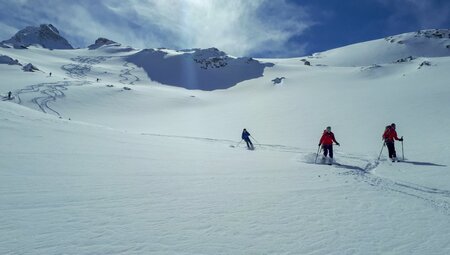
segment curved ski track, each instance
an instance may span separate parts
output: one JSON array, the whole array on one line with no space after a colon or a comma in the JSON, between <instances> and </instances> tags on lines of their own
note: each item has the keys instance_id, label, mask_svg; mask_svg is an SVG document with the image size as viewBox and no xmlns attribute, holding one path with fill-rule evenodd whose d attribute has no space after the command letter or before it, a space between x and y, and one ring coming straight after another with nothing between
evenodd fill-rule
<instances>
[{"instance_id":1,"label":"curved ski track","mask_svg":"<svg viewBox=\"0 0 450 255\"><path fill-rule=\"evenodd\" d=\"M122 78L118 81L121 83L125 85L134 85L136 81L137 82L140 81L139 77L138 77L135 75L131 74L131 71L135 70L136 68L132 66L130 67L128 62L127 62L122 65L126 68L120 70L119 78L120 77Z\"/></svg>"},{"instance_id":2,"label":"curved ski track","mask_svg":"<svg viewBox=\"0 0 450 255\"><path fill-rule=\"evenodd\" d=\"M56 110L49 105L50 102L55 102L57 99L65 97L64 91L68 90L68 87L73 86L80 86L92 83L88 81L57 81L59 82L41 83L33 85L30 85L22 89L16 90L14 93L15 96L14 101L19 104L24 104L21 95L32 93L38 93L30 101L38 107L38 109L45 113L51 113L56 115L62 119L61 113ZM91 70L93 65L95 65L105 61L112 57L100 56L96 57L84 56L79 56L70 59L76 63L61 66L61 69L65 71L68 76L75 79L81 79L87 76L87 75Z\"/></svg>"},{"instance_id":3,"label":"curved ski track","mask_svg":"<svg viewBox=\"0 0 450 255\"><path fill-rule=\"evenodd\" d=\"M23 104L23 101L21 95L31 93L37 93L37 95L32 97L31 102L35 104L42 112L47 113L52 113L62 118L61 114L49 105L50 102L55 102L59 98L61 98L65 96L64 90L65 92L69 86L81 86L90 83L86 81L63 81L59 82L47 83L42 83L34 85L27 86L26 88L17 90L14 92L15 98L16 103Z\"/></svg>"},{"instance_id":4,"label":"curved ski track","mask_svg":"<svg viewBox=\"0 0 450 255\"><path fill-rule=\"evenodd\" d=\"M105 61L112 57L100 56L96 57L84 56L78 56L70 59L76 63L72 64L68 64L61 66L61 70L62 68L66 73L66 74L72 78L79 79L86 77L87 75L91 70L93 65L98 64Z\"/></svg>"}]
</instances>

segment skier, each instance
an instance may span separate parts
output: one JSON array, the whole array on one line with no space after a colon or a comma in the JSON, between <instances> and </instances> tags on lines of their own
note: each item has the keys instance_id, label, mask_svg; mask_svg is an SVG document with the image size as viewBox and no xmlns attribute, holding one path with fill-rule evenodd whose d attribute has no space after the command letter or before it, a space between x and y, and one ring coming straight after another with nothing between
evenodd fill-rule
<instances>
[{"instance_id":1,"label":"skier","mask_svg":"<svg viewBox=\"0 0 450 255\"><path fill-rule=\"evenodd\" d=\"M247 146L247 147L249 150L253 150L254 148L254 147L250 139L251 134L244 128L241 136L244 141L246 142Z\"/></svg>"},{"instance_id":2,"label":"skier","mask_svg":"<svg viewBox=\"0 0 450 255\"><path fill-rule=\"evenodd\" d=\"M395 140L402 141L403 141L403 137L399 138L398 138L396 130L396 126L395 123L392 123L392 124L386 127L385 132L384 132L382 137L388 149L389 158L393 161L392 162L398 161L396 154L394 142Z\"/></svg>"},{"instance_id":3,"label":"skier","mask_svg":"<svg viewBox=\"0 0 450 255\"><path fill-rule=\"evenodd\" d=\"M52 75L51 71L49 74L50 78Z\"/></svg>"},{"instance_id":4,"label":"skier","mask_svg":"<svg viewBox=\"0 0 450 255\"><path fill-rule=\"evenodd\" d=\"M337 144L338 146L340 145L336 140L333 132L331 132L331 128L329 125L324 131L319 143L319 147L322 146L323 152L323 160L325 160L328 154L330 158L329 166L330 164L331 166L333 159L333 142Z\"/></svg>"},{"instance_id":5,"label":"skier","mask_svg":"<svg viewBox=\"0 0 450 255\"><path fill-rule=\"evenodd\" d=\"M8 93L8 100L11 100L12 98L12 93L10 90Z\"/></svg>"}]
</instances>

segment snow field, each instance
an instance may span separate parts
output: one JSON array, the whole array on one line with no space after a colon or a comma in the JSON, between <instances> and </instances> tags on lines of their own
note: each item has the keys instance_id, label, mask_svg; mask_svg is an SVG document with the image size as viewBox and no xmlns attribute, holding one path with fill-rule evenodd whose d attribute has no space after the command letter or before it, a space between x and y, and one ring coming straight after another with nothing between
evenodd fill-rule
<instances>
[{"instance_id":1,"label":"snow field","mask_svg":"<svg viewBox=\"0 0 450 255\"><path fill-rule=\"evenodd\" d=\"M391 43L383 39L326 52L307 58L313 66L305 66L300 59L260 59L276 66L264 69L264 77L244 81L226 90L200 91L167 86L151 80L145 70L124 60L139 51L127 47L103 46L96 50L79 49L59 51L31 47L27 50L0 49L0 53L24 63L31 62L44 72L23 73L18 66L0 65L2 95L13 90L14 100L0 102L0 254L449 254L450 201L449 138L446 134L450 125L448 71L450 60L443 48L422 51L424 45L440 47L442 42L422 40L408 44ZM392 163L386 159L386 147L380 161L381 136L384 126L393 122L397 123L399 135L404 136L405 162ZM314 164L318 142L323 129L330 124L341 147L334 146L336 162L333 166ZM257 141L255 151L247 151L243 142L237 148L242 128L247 128ZM418 57L403 63L391 63L413 53ZM401 35L391 39L408 42L412 35ZM278 77L286 77L281 84L275 85L270 81ZM401 158L401 143L396 143L397 155ZM429 61L432 65L419 68L422 61ZM182 53L169 51L170 56Z\"/></svg>"},{"instance_id":2,"label":"snow field","mask_svg":"<svg viewBox=\"0 0 450 255\"><path fill-rule=\"evenodd\" d=\"M445 235L438 235L439 231L448 228L445 220L449 214L437 211L424 200L405 201L405 196L400 193L388 191L360 180L351 167L311 165L312 156L298 148L278 146L264 146L247 153L242 147L231 148L228 141L132 134L48 117L43 119L40 114L12 105L8 112L2 111L2 116L11 124L3 128L3 140L10 149L1 152L3 186L1 190L2 232L9 236L1 239L2 254L16 254L38 253L55 254L62 250L69 254L90 253L133 254L152 253L156 254L265 253L339 254L348 253L380 254L386 252L420 254L432 247L448 249ZM357 157L345 159L344 155L340 155L348 165L365 167L366 162ZM29 143L25 149L13 145ZM436 220L442 223L430 227ZM380 197L380 192L389 195Z\"/></svg>"}]
</instances>

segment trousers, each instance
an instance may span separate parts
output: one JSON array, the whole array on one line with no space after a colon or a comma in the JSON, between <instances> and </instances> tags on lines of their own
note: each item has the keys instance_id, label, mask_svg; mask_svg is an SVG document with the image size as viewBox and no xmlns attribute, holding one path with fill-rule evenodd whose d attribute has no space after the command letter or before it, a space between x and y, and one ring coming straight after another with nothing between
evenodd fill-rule
<instances>
[{"instance_id":1,"label":"trousers","mask_svg":"<svg viewBox=\"0 0 450 255\"><path fill-rule=\"evenodd\" d=\"M391 142L392 141L388 141L387 140L386 145L388 149L389 158L394 158L396 157L396 153L395 146L393 141Z\"/></svg>"},{"instance_id":2,"label":"trousers","mask_svg":"<svg viewBox=\"0 0 450 255\"><path fill-rule=\"evenodd\" d=\"M331 145L322 145L323 153L323 155L326 157L329 153L329 157L332 158L333 158L333 145L329 144Z\"/></svg>"}]
</instances>

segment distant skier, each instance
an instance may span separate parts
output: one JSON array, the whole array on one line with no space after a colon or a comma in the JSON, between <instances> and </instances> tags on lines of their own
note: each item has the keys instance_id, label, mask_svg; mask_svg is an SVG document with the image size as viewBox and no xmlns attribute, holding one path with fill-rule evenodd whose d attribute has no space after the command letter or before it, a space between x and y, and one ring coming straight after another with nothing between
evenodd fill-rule
<instances>
[{"instance_id":1,"label":"distant skier","mask_svg":"<svg viewBox=\"0 0 450 255\"><path fill-rule=\"evenodd\" d=\"M12 93L10 90L8 93L8 100L11 100L12 98Z\"/></svg>"},{"instance_id":2,"label":"distant skier","mask_svg":"<svg viewBox=\"0 0 450 255\"><path fill-rule=\"evenodd\" d=\"M253 150L254 148L254 147L250 139L251 134L244 128L242 134L242 139L246 142L247 146L247 147L249 150Z\"/></svg>"},{"instance_id":3,"label":"distant skier","mask_svg":"<svg viewBox=\"0 0 450 255\"><path fill-rule=\"evenodd\" d=\"M100 79L98 78L97 77L96 82L99 82Z\"/></svg>"},{"instance_id":4,"label":"distant skier","mask_svg":"<svg viewBox=\"0 0 450 255\"><path fill-rule=\"evenodd\" d=\"M331 128L329 125L324 131L319 143L319 147L322 146L323 152L323 160L324 158L324 161L329 154L330 160L329 164L331 165L333 160L333 142L337 144L335 145L340 145L336 140L333 132L331 132Z\"/></svg>"},{"instance_id":5,"label":"distant skier","mask_svg":"<svg viewBox=\"0 0 450 255\"><path fill-rule=\"evenodd\" d=\"M51 71L49 74L50 78L52 75Z\"/></svg>"},{"instance_id":6,"label":"distant skier","mask_svg":"<svg viewBox=\"0 0 450 255\"><path fill-rule=\"evenodd\" d=\"M390 124L392 125L387 126L382 136L383 139L388 149L389 158L393 161L392 162L398 161L396 156L396 152L394 142L395 140L402 141L403 141L403 137L399 138L398 137L396 130L396 126L395 123Z\"/></svg>"}]
</instances>

